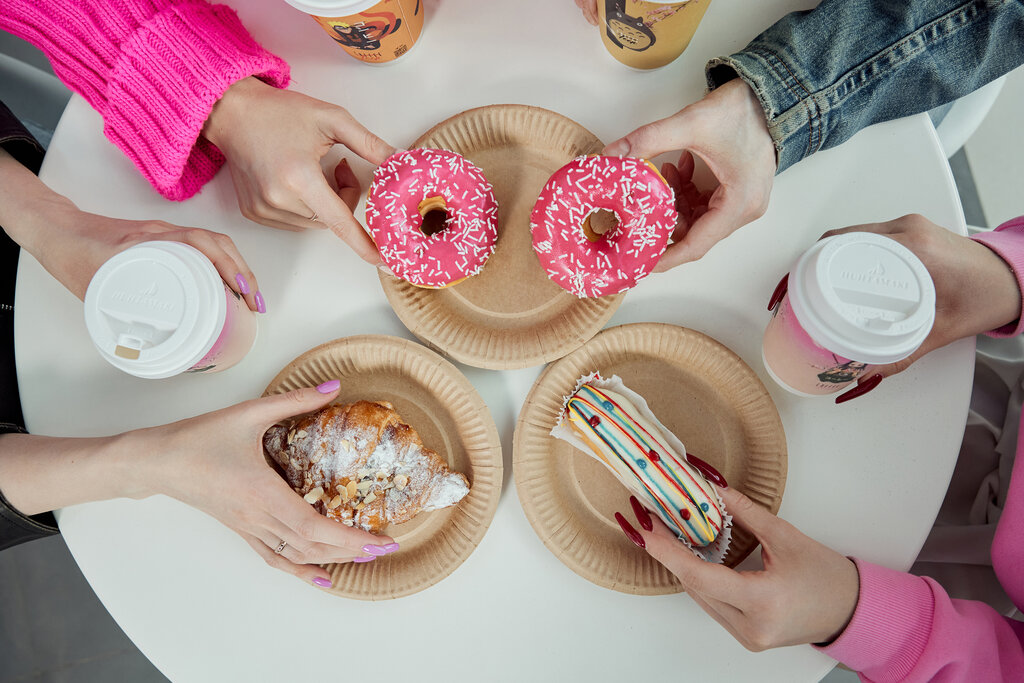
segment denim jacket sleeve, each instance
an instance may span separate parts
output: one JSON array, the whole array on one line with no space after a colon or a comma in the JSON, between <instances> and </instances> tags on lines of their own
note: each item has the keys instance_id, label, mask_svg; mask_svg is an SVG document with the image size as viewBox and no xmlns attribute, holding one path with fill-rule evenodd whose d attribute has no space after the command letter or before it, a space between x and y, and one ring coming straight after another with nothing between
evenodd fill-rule
<instances>
[{"instance_id":1,"label":"denim jacket sleeve","mask_svg":"<svg viewBox=\"0 0 1024 683\"><path fill-rule=\"evenodd\" d=\"M839 145L868 125L926 111L965 95L1024 63L1024 0L823 0L815 10L790 13L756 38L741 52L709 61L706 72L711 89L738 76L754 89L763 107L778 154L778 173L819 150Z\"/></svg>"}]
</instances>

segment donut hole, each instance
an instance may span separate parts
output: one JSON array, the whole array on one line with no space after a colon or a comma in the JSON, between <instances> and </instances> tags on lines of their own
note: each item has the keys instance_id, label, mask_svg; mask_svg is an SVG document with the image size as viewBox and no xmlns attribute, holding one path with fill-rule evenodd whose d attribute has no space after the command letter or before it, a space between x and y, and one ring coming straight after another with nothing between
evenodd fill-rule
<instances>
[{"instance_id":1,"label":"donut hole","mask_svg":"<svg viewBox=\"0 0 1024 683\"><path fill-rule=\"evenodd\" d=\"M582 229L586 238L592 242L596 242L600 240L609 232L614 230L619 224L618 218L614 212L606 209L595 209L585 218L582 224Z\"/></svg>"},{"instance_id":2,"label":"donut hole","mask_svg":"<svg viewBox=\"0 0 1024 683\"><path fill-rule=\"evenodd\" d=\"M418 211L422 219L420 229L428 237L441 232L447 227L451 219L445 200L441 197L428 197L419 204Z\"/></svg>"}]
</instances>

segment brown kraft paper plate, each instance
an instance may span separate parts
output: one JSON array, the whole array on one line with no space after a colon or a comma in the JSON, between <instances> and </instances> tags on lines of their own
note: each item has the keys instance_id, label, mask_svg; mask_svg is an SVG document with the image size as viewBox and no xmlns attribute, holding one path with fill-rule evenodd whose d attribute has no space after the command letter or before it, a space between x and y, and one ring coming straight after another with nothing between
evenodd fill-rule
<instances>
[{"instance_id":1,"label":"brown kraft paper plate","mask_svg":"<svg viewBox=\"0 0 1024 683\"><path fill-rule=\"evenodd\" d=\"M549 280L533 251L529 217L541 189L556 170L577 156L600 152L604 145L591 133L568 118L545 109L522 105L496 105L469 110L438 124L414 143L413 147L441 148L459 153L480 167L494 189L499 209L498 241L494 252L478 275L443 289L422 289L382 272L380 278L384 292L400 320L424 343L460 362L487 369L516 369L536 366L561 357L581 345L599 331L619 305L624 294L580 300Z\"/></svg>"},{"instance_id":2,"label":"brown kraft paper plate","mask_svg":"<svg viewBox=\"0 0 1024 683\"><path fill-rule=\"evenodd\" d=\"M632 520L628 490L599 462L549 433L558 420L565 400L581 377L597 371L603 377L620 376L625 385L645 398L654 414L695 454L720 471L730 485L774 513L781 503L787 472L787 446L782 423L773 401L758 377L736 354L710 337L689 329L661 323L638 323L606 329L573 353L549 366L534 385L520 413L513 441L513 470L517 491L526 516L545 545L569 568L595 584L622 592L647 595L674 593L683 590L674 576L663 566L627 539L613 518L617 510ZM734 526L731 545L724 564L734 567L756 548L756 539L744 529Z\"/></svg>"},{"instance_id":3,"label":"brown kraft paper plate","mask_svg":"<svg viewBox=\"0 0 1024 683\"><path fill-rule=\"evenodd\" d=\"M467 379L453 365L430 350L408 340L380 335L366 335L340 339L318 346L295 359L272 380L263 395L270 395L341 379L341 391L333 403L344 404L362 400L391 402L401 417L418 432L424 444L445 458L450 469L463 473L470 482L470 493L454 507L421 513L409 521L383 530L401 545L400 551L365 564L325 564L334 586L328 592L345 597L369 600L382 600L408 595L429 587L454 571L472 552L482 538L493 517L500 496L503 467L499 435L485 403Z\"/></svg>"}]
</instances>

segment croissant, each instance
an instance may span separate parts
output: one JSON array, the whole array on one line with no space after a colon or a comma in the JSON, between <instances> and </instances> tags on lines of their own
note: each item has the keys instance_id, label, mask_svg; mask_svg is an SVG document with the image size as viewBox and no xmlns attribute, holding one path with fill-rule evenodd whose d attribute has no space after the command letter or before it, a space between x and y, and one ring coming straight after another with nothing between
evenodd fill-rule
<instances>
[{"instance_id":1,"label":"croissant","mask_svg":"<svg viewBox=\"0 0 1024 683\"><path fill-rule=\"evenodd\" d=\"M263 441L265 452L281 469L289 484L322 514L344 524L378 534L389 525L408 521L420 512L443 508L456 504L469 492L469 483L464 475L450 471L445 462L437 453L425 447L416 431L402 420L391 404L384 402L359 401L349 405L332 405L299 419L291 426L276 425L266 432Z\"/></svg>"}]
</instances>

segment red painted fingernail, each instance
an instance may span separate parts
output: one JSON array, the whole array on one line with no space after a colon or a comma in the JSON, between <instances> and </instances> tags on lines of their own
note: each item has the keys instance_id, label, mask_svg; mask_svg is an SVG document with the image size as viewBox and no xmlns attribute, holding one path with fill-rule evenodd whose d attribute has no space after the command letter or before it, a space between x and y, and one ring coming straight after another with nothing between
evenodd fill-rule
<instances>
[{"instance_id":1,"label":"red painted fingernail","mask_svg":"<svg viewBox=\"0 0 1024 683\"><path fill-rule=\"evenodd\" d=\"M631 506L638 521L642 528L647 531L653 531L653 524L649 514L636 497L631 495L629 499Z\"/></svg>"},{"instance_id":2,"label":"red painted fingernail","mask_svg":"<svg viewBox=\"0 0 1024 683\"><path fill-rule=\"evenodd\" d=\"M724 477L712 466L691 453L687 453L686 458L688 462L702 474L705 478L722 488L727 488L728 485Z\"/></svg>"},{"instance_id":3,"label":"red painted fingernail","mask_svg":"<svg viewBox=\"0 0 1024 683\"><path fill-rule=\"evenodd\" d=\"M781 278L773 292L768 304L767 310L771 311L776 307L785 295L788 290L788 273Z\"/></svg>"},{"instance_id":4,"label":"red painted fingernail","mask_svg":"<svg viewBox=\"0 0 1024 683\"><path fill-rule=\"evenodd\" d=\"M643 538L629 523L620 512L616 512L614 517L627 537L636 545L641 549L645 549L645 542Z\"/></svg>"},{"instance_id":5,"label":"red painted fingernail","mask_svg":"<svg viewBox=\"0 0 1024 683\"><path fill-rule=\"evenodd\" d=\"M312 583L320 587L325 588L331 588L333 583L329 580L321 577L316 577L312 579Z\"/></svg>"},{"instance_id":6,"label":"red painted fingernail","mask_svg":"<svg viewBox=\"0 0 1024 683\"><path fill-rule=\"evenodd\" d=\"M876 374L860 382L853 388L836 397L835 403L840 404L852 400L869 392L879 385L883 378L881 375Z\"/></svg>"}]
</instances>

